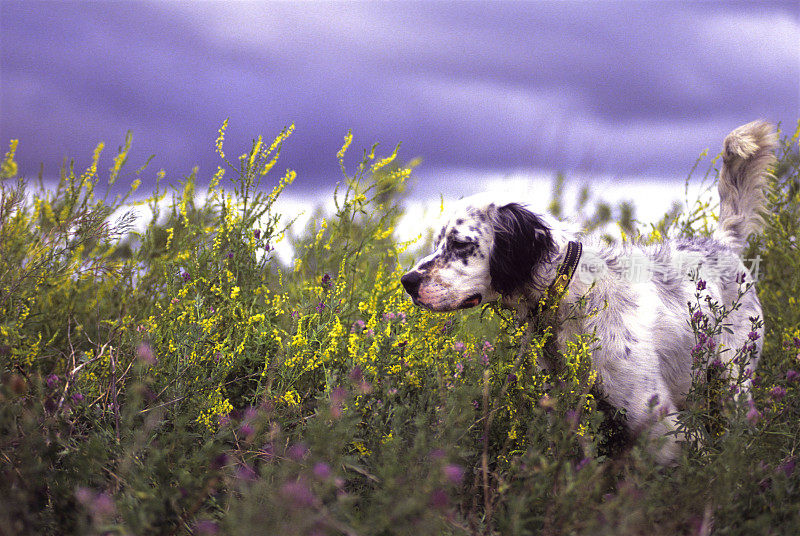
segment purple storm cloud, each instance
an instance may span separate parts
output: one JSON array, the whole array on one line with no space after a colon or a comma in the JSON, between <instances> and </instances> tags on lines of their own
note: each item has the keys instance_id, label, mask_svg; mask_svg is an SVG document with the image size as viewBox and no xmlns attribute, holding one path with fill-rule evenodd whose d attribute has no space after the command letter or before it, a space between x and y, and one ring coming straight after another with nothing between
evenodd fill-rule
<instances>
[{"instance_id":1,"label":"purple storm cloud","mask_svg":"<svg viewBox=\"0 0 800 536\"><path fill-rule=\"evenodd\" d=\"M18 159L23 175L34 177L43 161L46 176L54 176L64 156L85 167L98 140L112 150L123 141L126 130L133 130L132 170L154 153L153 169L164 168L173 181L198 164L205 180L219 163L212 146L221 122L229 116L228 154L244 152L258 133L269 138L294 121L297 130L285 147L280 166L298 170L296 188L312 190L340 179L335 155L348 128L355 134L354 147L366 147L378 140L386 151L402 141L401 158L423 157L421 172L435 182L437 169L457 168L499 171L522 167L590 173L685 175L702 149L715 150L732 127L759 117L782 122L785 130L793 130L800 112L800 9L797 2L689 2L371 3L115 2L1 1L0 10L0 142L19 137Z\"/></svg>"}]
</instances>

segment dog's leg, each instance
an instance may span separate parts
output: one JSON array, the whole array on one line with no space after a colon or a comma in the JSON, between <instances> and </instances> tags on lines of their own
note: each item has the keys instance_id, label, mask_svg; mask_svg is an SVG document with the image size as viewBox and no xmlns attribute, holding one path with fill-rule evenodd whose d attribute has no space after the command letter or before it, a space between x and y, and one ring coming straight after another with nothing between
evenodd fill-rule
<instances>
[{"instance_id":1,"label":"dog's leg","mask_svg":"<svg viewBox=\"0 0 800 536\"><path fill-rule=\"evenodd\" d=\"M646 403L642 404L644 397L626 409L629 427L636 433L646 433L651 441L651 449L658 463L664 465L672 465L679 456L682 441L679 435L675 433L677 422L675 413L676 408L669 396L669 392L665 385L661 385L658 393L651 394Z\"/></svg>"},{"instance_id":2,"label":"dog's leg","mask_svg":"<svg viewBox=\"0 0 800 536\"><path fill-rule=\"evenodd\" d=\"M676 461L680 453L683 440L680 433L676 433L677 419L675 414L676 408L671 403L657 406L653 411L656 422L650 426L649 431L650 437L655 449L654 454L657 462L662 465L673 465Z\"/></svg>"},{"instance_id":3,"label":"dog's leg","mask_svg":"<svg viewBox=\"0 0 800 536\"><path fill-rule=\"evenodd\" d=\"M652 355L645 344L640 344L641 348L634 348L626 355L615 356L608 353L609 348L602 349L593 356L600 378L600 389L612 405L625 410L628 427L634 435L645 434L653 440L653 452L657 461L661 464L669 465L675 461L679 455L681 440L675 433L676 427L675 405L670 390L659 373L658 364L654 358L651 363L645 356Z\"/></svg>"}]
</instances>

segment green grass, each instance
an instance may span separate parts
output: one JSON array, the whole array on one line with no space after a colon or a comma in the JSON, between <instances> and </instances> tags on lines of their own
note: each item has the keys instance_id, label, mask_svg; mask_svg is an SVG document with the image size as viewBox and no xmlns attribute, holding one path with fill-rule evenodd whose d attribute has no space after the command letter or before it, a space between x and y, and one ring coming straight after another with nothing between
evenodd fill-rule
<instances>
[{"instance_id":1,"label":"green grass","mask_svg":"<svg viewBox=\"0 0 800 536\"><path fill-rule=\"evenodd\" d=\"M344 172L333 215L315 218L294 242L296 264L284 267L272 256L290 221L275 212L275 200L296 176L290 171L276 179L270 174L292 127L268 145L259 138L238 160L224 157L224 124L217 142L220 165L199 203L197 170L164 189L159 171L157 190L139 205L150 207L153 218L142 232L134 231L129 215L109 223L109 216L131 205L139 178L154 175L147 168L131 169L127 162L128 137L107 174L98 172L99 146L92 166L81 174L65 165L57 189L34 188L17 176L13 141L0 170L0 534L710 534L779 534L793 533L800 522L800 468L796 469L800 429L800 338L798 220L800 213L797 138L786 138L771 186L765 233L752 241L747 257L761 256L759 293L764 307L765 346L755 382L753 407L732 404L727 386L711 375L698 381L681 422L691 439L676 468L657 467L644 440L627 437L619 414L593 396L589 338L578 339L562 357L568 366L556 377L546 377L535 365L549 334L537 333L529 340L506 312L496 308L437 315L410 306L398 279L421 244L396 244L393 237L411 169L369 147L355 170L346 170L342 157L353 139L348 135L338 158ZM713 207L698 205L685 213L671 212L640 239L657 240L668 234L701 234L713 229ZM131 183L130 194L111 198L97 193L115 181ZM618 216L625 235L636 235L632 206L625 205ZM586 227L599 228L614 216L610 207L600 205ZM714 183L714 160L705 177Z\"/></svg>"}]
</instances>

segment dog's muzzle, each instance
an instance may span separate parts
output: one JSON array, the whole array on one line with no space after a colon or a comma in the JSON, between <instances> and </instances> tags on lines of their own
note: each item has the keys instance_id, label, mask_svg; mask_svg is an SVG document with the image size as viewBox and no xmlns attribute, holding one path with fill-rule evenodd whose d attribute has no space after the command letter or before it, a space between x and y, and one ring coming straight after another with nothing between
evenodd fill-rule
<instances>
[{"instance_id":1,"label":"dog's muzzle","mask_svg":"<svg viewBox=\"0 0 800 536\"><path fill-rule=\"evenodd\" d=\"M415 305L432 308L430 305L419 300L419 291L423 278L423 274L417 271L410 271L401 277L401 282L406 291L411 297ZM457 305L451 305L449 310L458 309L466 309L476 306L481 303L482 296L479 292L468 297Z\"/></svg>"}]
</instances>

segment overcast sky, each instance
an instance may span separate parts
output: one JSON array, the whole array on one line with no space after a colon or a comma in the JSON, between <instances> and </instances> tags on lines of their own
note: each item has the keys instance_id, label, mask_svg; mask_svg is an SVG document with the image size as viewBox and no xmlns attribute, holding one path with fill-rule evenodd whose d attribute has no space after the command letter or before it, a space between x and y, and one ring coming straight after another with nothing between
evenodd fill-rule
<instances>
[{"instance_id":1,"label":"overcast sky","mask_svg":"<svg viewBox=\"0 0 800 536\"><path fill-rule=\"evenodd\" d=\"M800 116L800 5L796 2L606 2L428 3L52 2L0 0L0 140L19 138L18 160L23 174L34 177L43 161L46 175L55 175L62 157L69 156L85 167L96 143L102 139L111 150L121 143L128 128L135 132L131 170L155 153L150 176L161 167L175 180L197 165L206 180L218 165L213 146L219 125L230 116L227 153L240 154L259 133L271 138L292 121L297 126L278 167L298 170L294 191L312 193L340 179L335 155L348 128L353 130L356 150L380 141L386 153L399 141L403 158L423 157L419 173L429 185L448 191L457 180L529 170L603 175L683 178L703 148L718 151L724 135L737 125L763 116L792 130Z\"/></svg>"}]
</instances>

